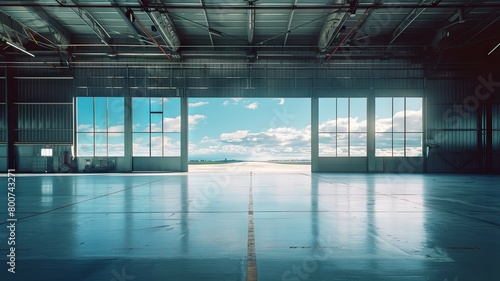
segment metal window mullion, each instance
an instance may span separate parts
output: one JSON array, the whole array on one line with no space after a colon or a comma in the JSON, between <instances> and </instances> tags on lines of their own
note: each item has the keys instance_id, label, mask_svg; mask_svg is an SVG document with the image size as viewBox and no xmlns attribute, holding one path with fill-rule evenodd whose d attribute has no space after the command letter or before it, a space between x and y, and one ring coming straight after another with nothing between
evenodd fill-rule
<instances>
[{"instance_id":1,"label":"metal window mullion","mask_svg":"<svg viewBox=\"0 0 500 281\"><path fill-rule=\"evenodd\" d=\"M391 100L391 135L391 157L394 157L394 97L392 97Z\"/></svg>"},{"instance_id":2,"label":"metal window mullion","mask_svg":"<svg viewBox=\"0 0 500 281\"><path fill-rule=\"evenodd\" d=\"M407 157L406 152L406 136L407 130L406 126L407 110L407 105L406 101L407 99L405 96L404 101L404 116L403 133L403 140L404 148L403 146L404 151L403 155L405 156L403 157Z\"/></svg>"},{"instance_id":3,"label":"metal window mullion","mask_svg":"<svg viewBox=\"0 0 500 281\"><path fill-rule=\"evenodd\" d=\"M151 107L151 98L148 98L149 108L149 126L148 124L149 130L149 137L150 141L149 146L149 157L152 157L151 150L152 140L151 123L152 108Z\"/></svg>"},{"instance_id":4,"label":"metal window mullion","mask_svg":"<svg viewBox=\"0 0 500 281\"><path fill-rule=\"evenodd\" d=\"M164 146L164 141L165 135L163 123L165 111L164 108L164 99L162 96L161 101L161 108L162 112L161 125L161 153L162 157L165 157Z\"/></svg>"},{"instance_id":5,"label":"metal window mullion","mask_svg":"<svg viewBox=\"0 0 500 281\"><path fill-rule=\"evenodd\" d=\"M105 130L106 138L106 157L109 157L109 129L108 131L109 125L109 114L108 110L109 106L109 97L106 97L106 126Z\"/></svg>"},{"instance_id":6,"label":"metal window mullion","mask_svg":"<svg viewBox=\"0 0 500 281\"><path fill-rule=\"evenodd\" d=\"M348 157L350 157L350 138L351 134L350 127L350 104L351 98L348 98L348 105L347 103L348 109L347 107L348 111L348 117L347 115L348 121L348 133L347 131L348 139L347 147L348 151Z\"/></svg>"},{"instance_id":7,"label":"metal window mullion","mask_svg":"<svg viewBox=\"0 0 500 281\"><path fill-rule=\"evenodd\" d=\"M96 111L95 98L97 97L93 97L93 113L92 111L93 117L93 142L94 140L93 147L93 151L92 153L93 157L97 157L95 156L96 144L96 118L95 113L96 115Z\"/></svg>"},{"instance_id":8,"label":"metal window mullion","mask_svg":"<svg viewBox=\"0 0 500 281\"><path fill-rule=\"evenodd\" d=\"M336 139L335 144L335 157L338 157L338 98L335 98L335 110L336 108L335 115L335 120L336 124L335 129L335 135Z\"/></svg>"}]
</instances>

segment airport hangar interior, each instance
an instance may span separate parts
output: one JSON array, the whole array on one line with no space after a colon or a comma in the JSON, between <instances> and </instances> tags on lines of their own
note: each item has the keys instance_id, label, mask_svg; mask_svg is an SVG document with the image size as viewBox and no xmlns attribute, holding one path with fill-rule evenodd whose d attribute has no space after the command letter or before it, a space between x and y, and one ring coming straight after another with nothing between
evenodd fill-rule
<instances>
[{"instance_id":1,"label":"airport hangar interior","mask_svg":"<svg viewBox=\"0 0 500 281\"><path fill-rule=\"evenodd\" d=\"M16 177L19 247L18 263L32 266L18 269L17 280L93 280L197 280L378 280L499 280L499 226L498 177L500 170L500 35L500 1L442 0L187 0L183 1L149 0L9 0L0 2L0 36L0 168L7 178ZM271 101L284 106L296 100L304 104L299 113L274 110L267 130L260 134L242 129L194 143L195 126L201 126L197 106L218 103L242 106L225 119L232 122L247 122L242 112ZM251 161L239 161L237 156L204 163L203 153L216 148L258 152ZM265 139L273 142L265 148L272 153L296 152L301 161L258 161ZM308 124L297 132L293 123L305 120ZM54 261L62 263L67 270L55 270ZM5 203L10 198L6 191L0 197ZM213 128L224 128L227 122L221 122ZM301 120L286 118L302 114ZM43 243L57 239L58 245ZM214 145L198 148L205 142Z\"/></svg>"}]
</instances>

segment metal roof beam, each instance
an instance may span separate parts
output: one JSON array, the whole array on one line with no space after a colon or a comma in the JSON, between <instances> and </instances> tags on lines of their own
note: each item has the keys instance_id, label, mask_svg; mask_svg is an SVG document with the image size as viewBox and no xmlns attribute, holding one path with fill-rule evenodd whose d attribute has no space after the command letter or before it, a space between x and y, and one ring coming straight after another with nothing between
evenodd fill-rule
<instances>
[{"instance_id":1,"label":"metal roof beam","mask_svg":"<svg viewBox=\"0 0 500 281\"><path fill-rule=\"evenodd\" d=\"M203 9L203 12L206 24L208 28L208 33L212 47L214 47L214 43L210 26L206 9ZM204 7L205 7L205 2L204 0L200 0L200 4Z\"/></svg>"},{"instance_id":2,"label":"metal roof beam","mask_svg":"<svg viewBox=\"0 0 500 281\"><path fill-rule=\"evenodd\" d=\"M287 26L287 31L291 29L291 24L292 24L295 12L295 9L292 9L290 14ZM286 46L289 35L288 31L285 36L283 46ZM294 0L293 3L294 8L297 5L298 1L299 0Z\"/></svg>"},{"instance_id":3,"label":"metal roof beam","mask_svg":"<svg viewBox=\"0 0 500 281\"><path fill-rule=\"evenodd\" d=\"M247 23L247 35L248 43L251 45L253 45L255 29L255 9L252 8L256 5L255 4L256 0L247 0L248 2L249 8L247 11L248 20Z\"/></svg>"},{"instance_id":4,"label":"metal roof beam","mask_svg":"<svg viewBox=\"0 0 500 281\"><path fill-rule=\"evenodd\" d=\"M99 22L88 12L81 7L79 7L77 2L73 0L66 0L66 2L71 8L82 20L99 38L104 44L108 46L112 43L111 41L111 37L109 34Z\"/></svg>"},{"instance_id":5,"label":"metal roof beam","mask_svg":"<svg viewBox=\"0 0 500 281\"><path fill-rule=\"evenodd\" d=\"M138 40L141 45L145 45L145 44L144 40L140 37L139 33L128 16L126 14L121 8L116 8L118 9L118 13L122 18L131 31L133 31L133 34L132 34L136 40ZM115 0L109 0L112 5L117 6L118 4L119 3ZM125 10L130 11L129 7Z\"/></svg>"},{"instance_id":6,"label":"metal roof beam","mask_svg":"<svg viewBox=\"0 0 500 281\"><path fill-rule=\"evenodd\" d=\"M51 16L41 7L29 7L30 10L35 13L43 20L49 25L52 34L56 42L57 43L63 45L67 45L71 43L72 39L72 34L63 26L58 22Z\"/></svg>"},{"instance_id":7,"label":"metal roof beam","mask_svg":"<svg viewBox=\"0 0 500 281\"><path fill-rule=\"evenodd\" d=\"M436 2L436 0L421 0L418 5L419 6L423 6L418 8L414 8L408 15L398 26L393 32L391 42L390 40L389 45L393 43L414 21L425 11L428 7Z\"/></svg>"},{"instance_id":8,"label":"metal roof beam","mask_svg":"<svg viewBox=\"0 0 500 281\"><path fill-rule=\"evenodd\" d=\"M155 9L153 10L148 8L149 5L157 5L162 3L155 1L151 2L144 0L139 0L139 3L145 7L144 9L147 14L155 26L159 33L161 37L171 51L176 52L180 46L181 42L175 28L174 24L168 16L168 11L165 9Z\"/></svg>"}]
</instances>

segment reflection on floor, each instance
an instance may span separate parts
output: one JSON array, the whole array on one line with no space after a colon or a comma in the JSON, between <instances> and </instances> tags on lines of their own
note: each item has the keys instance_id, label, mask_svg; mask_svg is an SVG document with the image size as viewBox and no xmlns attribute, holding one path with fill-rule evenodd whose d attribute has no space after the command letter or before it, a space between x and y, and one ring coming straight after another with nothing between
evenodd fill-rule
<instances>
[{"instance_id":1,"label":"reflection on floor","mask_svg":"<svg viewBox=\"0 0 500 281\"><path fill-rule=\"evenodd\" d=\"M256 276L254 280L437 280L500 280L500 176L458 175L337 174L281 171L268 172L239 165L221 166L210 171L196 168L190 173L146 174L47 175L16 175L16 274L7 273L8 222L1 221L0 253L4 262L0 274L0 280L103 280L107 281L178 280L247 280L247 274ZM0 195L3 217L7 217L7 183ZM246 259L255 257L256 269L252 269ZM249 237L249 218L253 219L253 236Z\"/></svg>"}]
</instances>

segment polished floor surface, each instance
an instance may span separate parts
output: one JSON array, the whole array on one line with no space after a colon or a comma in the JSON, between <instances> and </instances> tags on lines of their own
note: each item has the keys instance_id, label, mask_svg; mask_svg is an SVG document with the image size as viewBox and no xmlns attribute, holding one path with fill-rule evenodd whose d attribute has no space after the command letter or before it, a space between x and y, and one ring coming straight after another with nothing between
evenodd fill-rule
<instances>
[{"instance_id":1,"label":"polished floor surface","mask_svg":"<svg viewBox=\"0 0 500 281\"><path fill-rule=\"evenodd\" d=\"M252 167L243 163L232 165L214 165L214 171L204 167L194 167L190 173L148 174L16 175L16 274L7 273L8 238L7 220L7 182L4 176L4 191L0 192L0 213L2 217L0 233L0 280L34 280L38 281L79 280L131 281L178 280L390 280L489 281L500 280L500 177L476 175L410 174L355 174L311 173L297 166L292 170Z\"/></svg>"}]
</instances>

